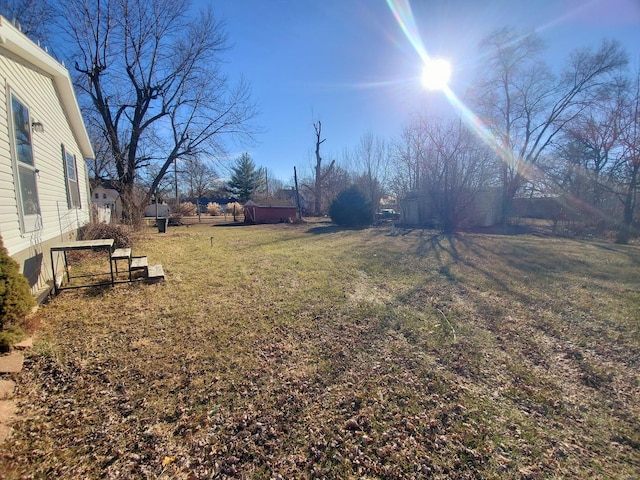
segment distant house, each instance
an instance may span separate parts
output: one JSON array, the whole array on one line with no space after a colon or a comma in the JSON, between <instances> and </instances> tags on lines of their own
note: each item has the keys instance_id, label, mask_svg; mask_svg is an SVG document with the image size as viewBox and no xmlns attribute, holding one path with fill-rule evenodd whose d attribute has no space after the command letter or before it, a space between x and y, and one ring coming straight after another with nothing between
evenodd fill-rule
<instances>
[{"instance_id":1,"label":"distant house","mask_svg":"<svg viewBox=\"0 0 640 480\"><path fill-rule=\"evenodd\" d=\"M97 216L98 221L108 223L114 219L120 218L122 214L122 203L120 195L115 187L110 181L100 180L93 180L91 192L91 201Z\"/></svg>"},{"instance_id":2,"label":"distant house","mask_svg":"<svg viewBox=\"0 0 640 480\"><path fill-rule=\"evenodd\" d=\"M252 223L256 224L269 223L279 223L292 222L298 218L297 207L290 204L290 202L274 199L265 201L261 205L249 200L244 206L244 213L245 223Z\"/></svg>"},{"instance_id":3,"label":"distant house","mask_svg":"<svg viewBox=\"0 0 640 480\"><path fill-rule=\"evenodd\" d=\"M78 228L90 221L90 199L88 178L85 159L93 158L93 151L75 95L70 76L66 68L23 34L5 18L0 15L0 76L4 86L0 90L0 235L10 256L18 262L24 275L28 278L34 295L48 290L52 278L48 247L52 244L75 238Z\"/></svg>"}]
</instances>

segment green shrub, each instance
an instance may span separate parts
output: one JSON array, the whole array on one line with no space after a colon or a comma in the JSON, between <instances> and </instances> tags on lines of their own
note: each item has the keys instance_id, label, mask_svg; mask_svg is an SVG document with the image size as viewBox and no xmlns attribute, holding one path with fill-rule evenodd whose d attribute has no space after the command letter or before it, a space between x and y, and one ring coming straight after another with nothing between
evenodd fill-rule
<instances>
[{"instance_id":1,"label":"green shrub","mask_svg":"<svg viewBox=\"0 0 640 480\"><path fill-rule=\"evenodd\" d=\"M119 224L93 223L89 223L80 228L78 234L78 238L81 240L114 239L114 248L124 248L131 247L132 243L130 234L130 230L127 226Z\"/></svg>"},{"instance_id":2,"label":"green shrub","mask_svg":"<svg viewBox=\"0 0 640 480\"><path fill-rule=\"evenodd\" d=\"M339 193L335 199L331 204L329 210L329 215L332 221L338 225L345 227L358 227L370 225L373 219L373 210L371 205L364 194L354 185Z\"/></svg>"},{"instance_id":3,"label":"green shrub","mask_svg":"<svg viewBox=\"0 0 640 480\"><path fill-rule=\"evenodd\" d=\"M216 202L209 202L207 206L207 210L208 214L212 216L216 216L221 214L221 206Z\"/></svg>"},{"instance_id":4,"label":"green shrub","mask_svg":"<svg viewBox=\"0 0 640 480\"><path fill-rule=\"evenodd\" d=\"M26 338L26 336L23 330L20 326L14 325L10 325L5 329L0 331L0 351L8 351L12 346Z\"/></svg>"},{"instance_id":5,"label":"green shrub","mask_svg":"<svg viewBox=\"0 0 640 480\"><path fill-rule=\"evenodd\" d=\"M14 259L10 257L2 242L2 238L0 236L0 331L11 326L20 326L24 321L27 314L35 304L28 281L19 271L19 265Z\"/></svg>"}]
</instances>

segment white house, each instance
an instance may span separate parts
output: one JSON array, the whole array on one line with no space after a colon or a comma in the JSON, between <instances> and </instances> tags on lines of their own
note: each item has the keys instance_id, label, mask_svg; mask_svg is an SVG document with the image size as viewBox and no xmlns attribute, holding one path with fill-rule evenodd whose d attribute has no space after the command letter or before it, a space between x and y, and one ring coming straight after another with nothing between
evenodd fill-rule
<instances>
[{"instance_id":1,"label":"white house","mask_svg":"<svg viewBox=\"0 0 640 480\"><path fill-rule=\"evenodd\" d=\"M20 264L22 273L29 279L34 296L46 290L52 279L49 249L50 245L75 238L77 228L90 221L90 195L85 159L93 157L93 152L67 69L23 34L6 19L0 15L0 153L0 235L9 254Z\"/></svg>"},{"instance_id":2,"label":"white house","mask_svg":"<svg viewBox=\"0 0 640 480\"><path fill-rule=\"evenodd\" d=\"M95 209L96 216L99 222L109 223L113 220L121 217L122 213L122 203L120 195L109 181L94 180L91 192L92 197L91 200Z\"/></svg>"}]
</instances>

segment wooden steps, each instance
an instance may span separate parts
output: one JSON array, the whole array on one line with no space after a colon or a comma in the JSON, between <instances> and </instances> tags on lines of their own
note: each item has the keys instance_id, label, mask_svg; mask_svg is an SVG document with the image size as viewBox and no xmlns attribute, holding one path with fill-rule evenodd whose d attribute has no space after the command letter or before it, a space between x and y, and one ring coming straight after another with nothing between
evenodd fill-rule
<instances>
[{"instance_id":1,"label":"wooden steps","mask_svg":"<svg viewBox=\"0 0 640 480\"><path fill-rule=\"evenodd\" d=\"M158 265L149 266L147 270L147 279L154 282L164 280L165 276L163 269L161 264L156 264Z\"/></svg>"},{"instance_id":2,"label":"wooden steps","mask_svg":"<svg viewBox=\"0 0 640 480\"><path fill-rule=\"evenodd\" d=\"M165 276L164 271L161 264L149 266L147 256L132 256L132 252L131 248L118 248L113 251L111 255L111 260L115 268L115 273L125 273L125 271L118 272L118 261L127 260L127 265L128 281L143 280L154 282L164 280ZM139 275L134 278L132 272L142 271L142 276Z\"/></svg>"},{"instance_id":3,"label":"wooden steps","mask_svg":"<svg viewBox=\"0 0 640 480\"><path fill-rule=\"evenodd\" d=\"M146 256L143 256L139 257L132 257L131 261L130 268L133 272L133 270L147 269L148 267L148 261Z\"/></svg>"},{"instance_id":4,"label":"wooden steps","mask_svg":"<svg viewBox=\"0 0 640 480\"><path fill-rule=\"evenodd\" d=\"M132 254L131 248L119 248L114 250L111 254L111 260L114 264L117 273L118 271L118 260L126 260L130 265L131 257L131 252Z\"/></svg>"},{"instance_id":5,"label":"wooden steps","mask_svg":"<svg viewBox=\"0 0 640 480\"><path fill-rule=\"evenodd\" d=\"M111 260L129 259L131 256L132 251L131 248L116 248L111 254Z\"/></svg>"}]
</instances>

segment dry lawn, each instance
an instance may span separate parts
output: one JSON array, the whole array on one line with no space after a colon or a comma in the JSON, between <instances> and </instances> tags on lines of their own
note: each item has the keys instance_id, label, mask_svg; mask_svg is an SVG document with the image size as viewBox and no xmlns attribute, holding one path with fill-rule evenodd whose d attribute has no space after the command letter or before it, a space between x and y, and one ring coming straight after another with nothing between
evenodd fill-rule
<instances>
[{"instance_id":1,"label":"dry lawn","mask_svg":"<svg viewBox=\"0 0 640 480\"><path fill-rule=\"evenodd\" d=\"M133 250L164 266L167 283L151 285L141 283L65 291L39 311L42 329L19 381L20 417L0 454L0 478L246 478L250 479L337 478L545 478L638 478L640 474L640 247L530 236L471 234L447 237L431 231L401 231L393 237L388 228L343 230L321 221L299 225L213 227L206 225L170 228L165 235L150 229L136 240Z\"/></svg>"}]
</instances>

